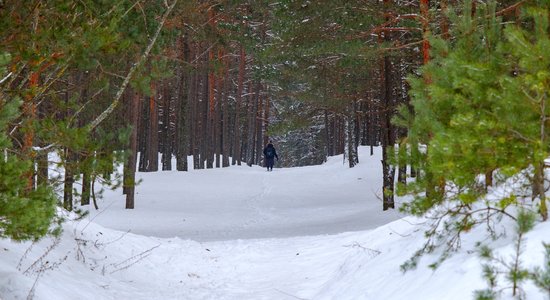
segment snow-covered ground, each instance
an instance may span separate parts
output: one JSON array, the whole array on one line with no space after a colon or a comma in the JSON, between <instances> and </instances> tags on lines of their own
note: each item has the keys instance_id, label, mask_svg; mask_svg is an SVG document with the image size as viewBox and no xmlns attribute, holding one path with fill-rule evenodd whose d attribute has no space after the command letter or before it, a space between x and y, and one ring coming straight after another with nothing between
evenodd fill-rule
<instances>
[{"instance_id":1,"label":"snow-covered ground","mask_svg":"<svg viewBox=\"0 0 550 300\"><path fill-rule=\"evenodd\" d=\"M124 196L118 191L106 193L98 211L90 210L91 218L97 223L106 227L148 236L188 239L203 241L302 236L328 234L371 229L400 218L396 211L382 212L381 191L382 184L380 155L371 158L367 148L363 148L361 164L356 168L351 169L344 164L341 156L331 158L325 165L295 168L277 168L270 172L257 166L249 167L245 165L218 169L145 173L137 173L137 179L143 181L136 189L135 210L124 210Z\"/></svg>"},{"instance_id":2,"label":"snow-covered ground","mask_svg":"<svg viewBox=\"0 0 550 300\"><path fill-rule=\"evenodd\" d=\"M119 191L107 193L100 203L100 210L79 221L69 221L64 224L64 232L56 247L53 239L46 239L30 247L30 243L16 243L0 238L0 299L26 299L29 293L36 299L382 299L471 299L474 290L487 287L481 276L481 266L478 256L472 251L476 242L485 239L484 229L479 228L464 236L463 248L434 272L426 266L437 259L437 253L423 258L417 269L403 274L399 268L423 243L423 220L401 216L394 211L382 212L379 198L381 181L379 154L371 158L365 149L361 149L359 165L351 170L342 163L342 157L333 158L321 166L274 170L270 173L259 167L234 167L222 169L178 172L139 173L143 181L137 189L136 210L123 210L124 200ZM543 254L542 241L550 242L550 222L540 223L528 236L523 259L525 266L541 265ZM513 251L511 234L491 245L507 259ZM524 287L528 299L544 299L545 295L527 283Z\"/></svg>"}]
</instances>

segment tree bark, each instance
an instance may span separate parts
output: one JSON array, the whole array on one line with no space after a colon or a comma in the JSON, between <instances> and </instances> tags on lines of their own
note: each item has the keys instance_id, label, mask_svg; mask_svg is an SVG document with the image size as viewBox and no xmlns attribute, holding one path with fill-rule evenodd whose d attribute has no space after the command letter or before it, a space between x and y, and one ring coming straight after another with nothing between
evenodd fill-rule
<instances>
[{"instance_id":1,"label":"tree bark","mask_svg":"<svg viewBox=\"0 0 550 300\"><path fill-rule=\"evenodd\" d=\"M220 151L222 158L222 167L227 167L230 165L229 158L230 143L229 132L229 86L230 82L229 73L229 63L227 59L225 59L224 67L225 69L225 74L223 82L223 92L221 97L222 105L222 130L221 147Z\"/></svg>"},{"instance_id":2,"label":"tree bark","mask_svg":"<svg viewBox=\"0 0 550 300\"><path fill-rule=\"evenodd\" d=\"M164 104L163 111L163 119L162 130L163 134L162 163L162 170L167 171L172 169L172 152L173 139L171 122L172 108L172 94L170 91L170 81L165 79L163 86L163 100Z\"/></svg>"},{"instance_id":3,"label":"tree bark","mask_svg":"<svg viewBox=\"0 0 550 300\"><path fill-rule=\"evenodd\" d=\"M242 96L243 92L245 71L246 63L246 56L245 51L243 46L241 44L240 48L239 69L238 78L236 99L235 110L234 131L234 135L232 165L241 165L242 154L241 145L241 133L240 114L242 103Z\"/></svg>"},{"instance_id":4,"label":"tree bark","mask_svg":"<svg viewBox=\"0 0 550 300\"><path fill-rule=\"evenodd\" d=\"M158 120L157 87L155 82L151 82L151 94L149 98L149 132L147 146L147 172L153 172L158 171L158 147L159 143L158 136L158 127L159 123Z\"/></svg>"},{"instance_id":5,"label":"tree bark","mask_svg":"<svg viewBox=\"0 0 550 300\"><path fill-rule=\"evenodd\" d=\"M248 155L247 160L247 165L250 166L254 165L256 155L255 150L255 145L256 131L258 104L260 94L261 90L261 85L260 80L256 80L255 89L254 95L250 97L251 101L249 105L249 112L248 116L249 120L248 135L247 139L248 139L247 145L248 149L247 154Z\"/></svg>"},{"instance_id":6,"label":"tree bark","mask_svg":"<svg viewBox=\"0 0 550 300\"><path fill-rule=\"evenodd\" d=\"M74 168L73 163L74 159L74 155L71 150L67 147L65 147L64 152L65 168L64 189L63 206L66 210L71 211L73 210L73 195L74 173Z\"/></svg>"},{"instance_id":7,"label":"tree bark","mask_svg":"<svg viewBox=\"0 0 550 300\"><path fill-rule=\"evenodd\" d=\"M189 153L189 132L193 132L191 130L190 114L188 113L189 107L190 91L189 91L191 75L184 71L181 66L179 69L180 74L179 78L180 82L177 89L178 93L176 117L177 138L176 139L176 169L179 171L188 171L188 166L187 157ZM187 34L184 34L181 41L182 55L185 62L190 63L191 54L191 50L188 39Z\"/></svg>"},{"instance_id":8,"label":"tree bark","mask_svg":"<svg viewBox=\"0 0 550 300\"><path fill-rule=\"evenodd\" d=\"M126 165L128 174L126 180L124 184L126 191L126 200L125 209L133 209L135 206L135 174L137 158L137 135L139 118L140 106L140 100L141 98L138 92L133 92L131 97L132 101L132 105L130 107L130 115L131 131L129 145L129 154Z\"/></svg>"},{"instance_id":9,"label":"tree bark","mask_svg":"<svg viewBox=\"0 0 550 300\"><path fill-rule=\"evenodd\" d=\"M383 194L383 211L387 210L391 208L395 208L394 199L394 185L395 167L389 163L388 153L394 144L391 120L393 110L391 80L391 61L387 54L383 54L380 71L381 78L382 108L381 125L382 139L382 148ZM389 32L384 32L382 37L379 34L379 41L390 41ZM389 13L389 6L392 4L390 0L384 0L384 5L386 13Z\"/></svg>"}]
</instances>

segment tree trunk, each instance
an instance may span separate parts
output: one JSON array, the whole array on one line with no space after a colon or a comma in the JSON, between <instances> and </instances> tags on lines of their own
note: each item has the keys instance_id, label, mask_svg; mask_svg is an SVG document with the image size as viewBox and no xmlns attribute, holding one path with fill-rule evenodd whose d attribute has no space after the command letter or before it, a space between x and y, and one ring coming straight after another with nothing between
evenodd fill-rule
<instances>
[{"instance_id":1,"label":"tree trunk","mask_svg":"<svg viewBox=\"0 0 550 300\"><path fill-rule=\"evenodd\" d=\"M249 106L249 115L248 139L247 145L248 149L247 154L248 154L247 161L247 165L252 166L255 161L255 145L256 131L258 104L260 93L261 88L261 84L259 80L256 80L255 92L253 96L251 96L251 102Z\"/></svg>"},{"instance_id":2,"label":"tree trunk","mask_svg":"<svg viewBox=\"0 0 550 300\"><path fill-rule=\"evenodd\" d=\"M139 133L140 133L138 137L140 157L139 158L139 172L146 172L148 167L148 153L149 145L148 145L150 130L149 131L150 123L150 116L149 107L150 107L148 99L144 97L142 102L140 98L139 107L141 111L141 120L138 125L139 127Z\"/></svg>"},{"instance_id":3,"label":"tree trunk","mask_svg":"<svg viewBox=\"0 0 550 300\"><path fill-rule=\"evenodd\" d=\"M263 158L261 154L263 151L264 144L263 143L263 123L262 119L264 107L263 99L262 95L258 95L258 107L256 117L255 119L256 123L255 125L256 129L256 138L255 136L256 145L255 154L256 152L255 164L258 165L262 165L262 160Z\"/></svg>"},{"instance_id":4,"label":"tree trunk","mask_svg":"<svg viewBox=\"0 0 550 300\"><path fill-rule=\"evenodd\" d=\"M355 101L348 105L348 113L346 117L345 123L346 131L345 129L346 139L346 148L349 166L351 169L358 163L357 144L356 145L357 140L355 135L356 133L355 127L356 119L354 113Z\"/></svg>"},{"instance_id":5,"label":"tree trunk","mask_svg":"<svg viewBox=\"0 0 550 300\"><path fill-rule=\"evenodd\" d=\"M163 100L164 104L163 111L163 115L162 134L163 138L162 159L162 170L166 171L168 170L172 170L172 142L173 140L171 132L172 130L171 122L172 100L172 95L170 92L170 80L165 80L163 87Z\"/></svg>"},{"instance_id":6,"label":"tree trunk","mask_svg":"<svg viewBox=\"0 0 550 300\"><path fill-rule=\"evenodd\" d=\"M229 63L226 58L225 63L225 74L223 82L223 91L221 100L222 102L222 124L221 153L223 161L222 162L222 167L227 167L230 165L229 158L230 143L229 134L229 86L230 82L229 73Z\"/></svg>"},{"instance_id":7,"label":"tree trunk","mask_svg":"<svg viewBox=\"0 0 550 300\"><path fill-rule=\"evenodd\" d=\"M68 148L66 146L64 150L65 166L64 192L63 202L63 206L66 210L71 211L73 210L73 190L74 176L73 155L72 151Z\"/></svg>"},{"instance_id":8,"label":"tree trunk","mask_svg":"<svg viewBox=\"0 0 550 300\"><path fill-rule=\"evenodd\" d=\"M232 165L241 165L242 152L241 151L241 133L240 114L242 103L242 96L243 92L245 71L246 61L246 57L244 48L241 44L240 48L239 69L238 78L236 99L235 110L234 131L234 135Z\"/></svg>"},{"instance_id":9,"label":"tree trunk","mask_svg":"<svg viewBox=\"0 0 550 300\"><path fill-rule=\"evenodd\" d=\"M328 157L331 156L331 140L329 131L330 129L330 125L327 108L324 111L324 130L325 150L325 157L324 161L326 162Z\"/></svg>"},{"instance_id":10,"label":"tree trunk","mask_svg":"<svg viewBox=\"0 0 550 300\"><path fill-rule=\"evenodd\" d=\"M153 172L158 171L158 147L159 143L158 134L158 127L159 123L158 120L157 87L155 83L151 81L151 95L149 99L149 109L150 119L148 146L148 159L147 172Z\"/></svg>"},{"instance_id":11,"label":"tree trunk","mask_svg":"<svg viewBox=\"0 0 550 300\"><path fill-rule=\"evenodd\" d=\"M428 38L430 33L429 26L429 0L420 0L420 13L422 17L422 25L423 37L422 46L423 64L427 64L429 62L430 58L430 44Z\"/></svg>"},{"instance_id":12,"label":"tree trunk","mask_svg":"<svg viewBox=\"0 0 550 300\"><path fill-rule=\"evenodd\" d=\"M48 152L46 151L39 151L36 158L37 162L37 185L48 185L49 168L48 163Z\"/></svg>"},{"instance_id":13,"label":"tree trunk","mask_svg":"<svg viewBox=\"0 0 550 300\"><path fill-rule=\"evenodd\" d=\"M132 104L130 107L130 121L132 129L131 130L129 145L129 154L126 165L127 170L128 174L124 183L126 191L126 202L125 209L133 209L135 205L135 174L137 158L137 135L139 119L140 105L140 97L139 93L135 92L132 95Z\"/></svg>"},{"instance_id":14,"label":"tree trunk","mask_svg":"<svg viewBox=\"0 0 550 300\"><path fill-rule=\"evenodd\" d=\"M91 186L91 171L87 168L85 167L84 171L82 172L82 176L81 205L88 205L90 204Z\"/></svg>"},{"instance_id":15,"label":"tree trunk","mask_svg":"<svg viewBox=\"0 0 550 300\"><path fill-rule=\"evenodd\" d=\"M180 80L177 88L178 92L176 115L176 169L179 171L188 171L188 164L187 157L189 153L189 132L193 132L191 130L190 114L188 113L189 101L191 93L189 90L191 85L190 80L192 76L185 72L181 66L179 70L180 75L178 79ZM191 49L189 46L187 34L184 34L181 45L183 54L183 60L188 63L190 63L191 53Z\"/></svg>"},{"instance_id":16,"label":"tree trunk","mask_svg":"<svg viewBox=\"0 0 550 300\"><path fill-rule=\"evenodd\" d=\"M191 133L190 146L191 153L193 157L193 169L200 169L200 148L201 120L199 116L201 111L200 108L200 78L202 77L197 71L192 77L190 92L190 97L189 97L191 105L190 116L190 120L191 124L190 129ZM200 49L198 42L195 45L194 58L196 60L196 56Z\"/></svg>"},{"instance_id":17,"label":"tree trunk","mask_svg":"<svg viewBox=\"0 0 550 300\"><path fill-rule=\"evenodd\" d=\"M395 208L394 199L394 184L395 168L389 163L388 153L394 144L391 120L393 109L392 104L391 71L391 61L387 54L383 54L380 71L381 78L382 110L381 118L382 146L382 152L383 190L383 210L387 210L390 208ZM389 32L384 32L382 36L379 35L379 42L390 40L389 36ZM391 2L390 0L385 0L384 5L387 10Z\"/></svg>"},{"instance_id":18,"label":"tree trunk","mask_svg":"<svg viewBox=\"0 0 550 300\"><path fill-rule=\"evenodd\" d=\"M213 167L207 165L210 161L210 154L211 126L210 119L211 115L209 107L209 74L206 70L203 76L202 87L203 93L201 99L202 99L202 103L201 107L202 111L202 115L199 117L201 121L201 129L202 133L200 137L201 144L200 157L200 169L204 169L206 165L206 167ZM206 69L208 64L208 59L205 63Z\"/></svg>"}]
</instances>

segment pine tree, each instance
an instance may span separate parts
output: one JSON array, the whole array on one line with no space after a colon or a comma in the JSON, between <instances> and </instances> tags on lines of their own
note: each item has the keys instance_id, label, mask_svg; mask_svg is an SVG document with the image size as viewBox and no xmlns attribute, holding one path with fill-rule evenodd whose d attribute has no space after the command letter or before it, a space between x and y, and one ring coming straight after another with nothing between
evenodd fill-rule
<instances>
[{"instance_id":1,"label":"pine tree","mask_svg":"<svg viewBox=\"0 0 550 300\"><path fill-rule=\"evenodd\" d=\"M18 98L10 99L3 92L0 96L0 147L1 151L0 156L0 237L7 237L17 241L24 240L36 240L50 232L50 226L56 215L56 197L51 188L42 184L34 188L28 186L27 175L34 173L32 160L25 156L19 156L12 152L13 146L7 134L8 124L19 115L21 102ZM6 53L0 53L0 78L6 78L7 73L6 66L10 61L10 55Z\"/></svg>"},{"instance_id":2,"label":"pine tree","mask_svg":"<svg viewBox=\"0 0 550 300\"><path fill-rule=\"evenodd\" d=\"M401 108L402 115L409 115L411 152L415 165L420 171L420 179L406 187L405 191L415 196L414 200L404 206L412 214L423 215L428 213L436 220L426 233L427 239L424 248L419 251L408 265L412 265L422 253L429 252L441 245L445 248L442 260L454 249L459 247L461 234L480 224L487 224L486 220L506 216L515 218L510 207L521 207L529 204L520 200L526 197L520 190L500 198L483 199L495 177L500 183L514 176L530 173L527 179L543 221L547 219L547 213L543 174L544 160L549 155L548 130L548 92L550 80L550 53L546 50L549 45L548 27L549 3L542 1L524 7L521 22L505 24L497 14L495 2L479 5L473 11L471 2L467 1L461 16L450 14L450 19L455 25L450 33L456 38L448 40L442 37L432 37L430 41L432 60L421 69L421 76L410 77L412 99L415 115L411 117L409 107Z\"/></svg>"},{"instance_id":3,"label":"pine tree","mask_svg":"<svg viewBox=\"0 0 550 300\"><path fill-rule=\"evenodd\" d=\"M476 15L471 15L471 6L467 5L462 16L457 19L457 29L453 34L458 37L451 42L438 37L432 39L433 60L421 70L425 76L429 76L430 82L420 78L411 78L414 109L416 113L411 128L411 138L428 148L420 155L419 167L433 178L423 177L412 189L417 188L419 198L409 206L411 212L422 214L443 200L445 185L439 187L439 193L422 193L429 185L429 181L434 180L453 185L459 191L452 197L469 206L487 191L484 186L492 181L491 173L498 168L503 179L518 173L531 165L535 167L534 186L541 187L543 162L548 153L548 126L547 118L549 110L547 102L549 55L543 50L548 43L545 10L529 8L528 20L534 18L535 31L529 31L519 25L510 25L503 32L500 18L496 17L494 3L486 7L478 7ZM546 219L544 193L539 190L541 215ZM479 180L484 174L486 180Z\"/></svg>"},{"instance_id":4,"label":"pine tree","mask_svg":"<svg viewBox=\"0 0 550 300\"><path fill-rule=\"evenodd\" d=\"M537 267L532 271L530 276L534 283L538 287L546 293L550 298L550 244L543 243L545 251L544 256L544 262L542 267Z\"/></svg>"}]
</instances>

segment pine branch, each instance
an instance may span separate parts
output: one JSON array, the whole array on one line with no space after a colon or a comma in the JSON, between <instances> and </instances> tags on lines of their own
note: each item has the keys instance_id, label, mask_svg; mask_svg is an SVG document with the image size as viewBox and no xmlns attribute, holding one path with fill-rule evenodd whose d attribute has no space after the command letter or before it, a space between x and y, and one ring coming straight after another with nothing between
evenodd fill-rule
<instances>
[{"instance_id":1,"label":"pine branch","mask_svg":"<svg viewBox=\"0 0 550 300\"><path fill-rule=\"evenodd\" d=\"M174 1L165 13L152 39L144 52L137 62L132 66L130 70L126 76L113 101L110 106L99 115L90 125L89 129L90 131L94 130L97 126L109 116L119 104L123 94L131 79L136 70L144 63L156 42L157 39L163 27L165 22L178 1L179 0L174 0Z\"/></svg>"},{"instance_id":2,"label":"pine branch","mask_svg":"<svg viewBox=\"0 0 550 300\"><path fill-rule=\"evenodd\" d=\"M497 12L495 13L497 14L494 15L499 16L503 15L513 10L515 10L528 1L526 0L522 0L512 5Z\"/></svg>"}]
</instances>

